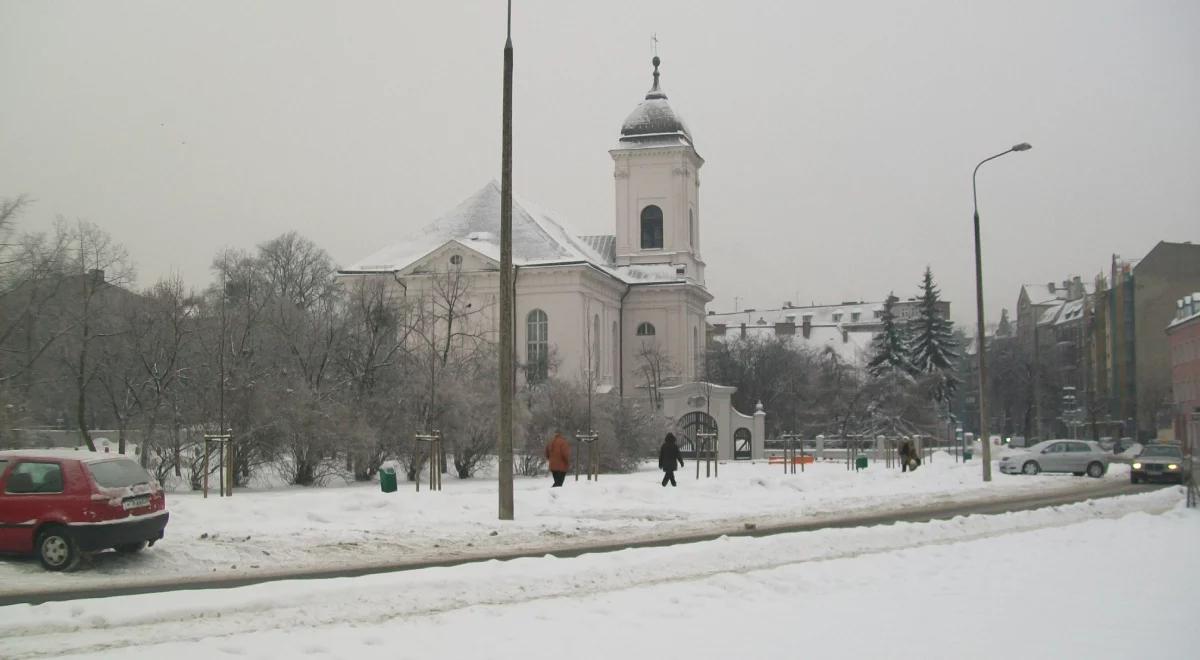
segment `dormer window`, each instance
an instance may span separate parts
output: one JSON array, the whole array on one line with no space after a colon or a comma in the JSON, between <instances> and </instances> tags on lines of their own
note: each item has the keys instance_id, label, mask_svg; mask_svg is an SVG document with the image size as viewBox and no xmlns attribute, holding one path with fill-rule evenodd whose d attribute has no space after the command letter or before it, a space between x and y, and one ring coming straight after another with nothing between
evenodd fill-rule
<instances>
[{"instance_id":1,"label":"dormer window","mask_svg":"<svg viewBox=\"0 0 1200 660\"><path fill-rule=\"evenodd\" d=\"M641 249L663 249L663 212L657 205L648 205L641 211Z\"/></svg>"}]
</instances>

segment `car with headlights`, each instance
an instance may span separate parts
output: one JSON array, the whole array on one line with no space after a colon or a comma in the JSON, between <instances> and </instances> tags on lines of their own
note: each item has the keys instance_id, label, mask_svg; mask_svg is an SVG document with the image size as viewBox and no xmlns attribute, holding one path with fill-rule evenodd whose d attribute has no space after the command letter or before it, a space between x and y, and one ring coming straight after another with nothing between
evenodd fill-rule
<instances>
[{"instance_id":1,"label":"car with headlights","mask_svg":"<svg viewBox=\"0 0 1200 660\"><path fill-rule=\"evenodd\" d=\"M36 554L46 570L58 571L74 569L83 555L111 548L123 553L135 553L163 538L168 515L163 489L136 461L124 455L67 450L0 450L0 553Z\"/></svg>"},{"instance_id":2,"label":"car with headlights","mask_svg":"<svg viewBox=\"0 0 1200 660\"><path fill-rule=\"evenodd\" d=\"M1184 466L1184 459L1180 445L1162 444L1148 444L1131 463L1130 478L1131 482L1135 484L1147 481L1173 481L1177 483L1183 483L1185 471Z\"/></svg>"},{"instance_id":3,"label":"car with headlights","mask_svg":"<svg viewBox=\"0 0 1200 660\"><path fill-rule=\"evenodd\" d=\"M1003 457L999 463L999 468L1002 473L1035 475L1044 472L1065 472L1080 476L1087 475L1097 479L1106 473L1109 462L1109 455L1096 442L1077 440L1056 439L1039 442L1026 450Z\"/></svg>"}]
</instances>

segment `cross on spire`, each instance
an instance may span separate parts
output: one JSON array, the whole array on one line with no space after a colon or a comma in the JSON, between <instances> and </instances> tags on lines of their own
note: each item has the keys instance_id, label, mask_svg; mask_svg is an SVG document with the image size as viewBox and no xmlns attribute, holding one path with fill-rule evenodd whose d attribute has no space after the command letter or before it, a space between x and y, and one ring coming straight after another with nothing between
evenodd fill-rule
<instances>
[{"instance_id":1,"label":"cross on spire","mask_svg":"<svg viewBox=\"0 0 1200 660\"><path fill-rule=\"evenodd\" d=\"M652 33L652 47L654 56L658 56L658 41L656 33Z\"/></svg>"}]
</instances>

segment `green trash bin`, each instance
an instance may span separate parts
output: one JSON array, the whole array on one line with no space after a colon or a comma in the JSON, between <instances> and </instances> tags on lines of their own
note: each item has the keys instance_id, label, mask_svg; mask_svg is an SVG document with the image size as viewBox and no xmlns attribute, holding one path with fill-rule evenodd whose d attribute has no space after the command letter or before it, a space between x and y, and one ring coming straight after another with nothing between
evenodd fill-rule
<instances>
[{"instance_id":1,"label":"green trash bin","mask_svg":"<svg viewBox=\"0 0 1200 660\"><path fill-rule=\"evenodd\" d=\"M963 460L966 461L971 459L973 455L973 450L968 448L963 450Z\"/></svg>"},{"instance_id":2,"label":"green trash bin","mask_svg":"<svg viewBox=\"0 0 1200 660\"><path fill-rule=\"evenodd\" d=\"M861 455L857 457L856 456L855 465L856 470L865 469L868 467L868 457L864 455Z\"/></svg>"},{"instance_id":3,"label":"green trash bin","mask_svg":"<svg viewBox=\"0 0 1200 660\"><path fill-rule=\"evenodd\" d=\"M379 481L382 492L388 493L397 491L397 478L395 468L390 466L381 468L379 475Z\"/></svg>"}]
</instances>

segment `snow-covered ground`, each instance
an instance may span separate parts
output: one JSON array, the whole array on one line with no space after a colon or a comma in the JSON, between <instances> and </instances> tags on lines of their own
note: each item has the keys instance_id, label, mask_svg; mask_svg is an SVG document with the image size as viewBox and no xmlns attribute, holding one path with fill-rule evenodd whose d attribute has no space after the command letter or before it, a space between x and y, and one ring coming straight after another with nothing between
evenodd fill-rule
<instances>
[{"instance_id":1,"label":"snow-covered ground","mask_svg":"<svg viewBox=\"0 0 1200 660\"><path fill-rule=\"evenodd\" d=\"M1017 513L746 538L586 555L574 559L532 558L341 579L277 582L234 589L179 592L0 608L0 655L11 660L34 657L207 658L221 657L412 658L784 658L1065 658L1194 657L1194 597L1200 586L1194 551L1200 538L1200 513L1181 507L1181 488L1170 488L1136 495Z\"/></svg>"},{"instance_id":2,"label":"snow-covered ground","mask_svg":"<svg viewBox=\"0 0 1200 660\"><path fill-rule=\"evenodd\" d=\"M196 493L171 494L167 499L171 515L165 540L138 556L99 555L92 565L72 574L48 573L34 559L0 558L0 594L89 586L105 583L174 579L199 576L261 574L303 569L483 556L497 552L643 540L665 535L733 530L751 522L761 527L784 522L809 521L959 501L972 502L1033 493L1055 493L1096 486L1096 480L1065 475L1011 476L994 471L994 482L982 483L979 462L959 463L941 453L915 473L903 474L876 464L861 472L848 472L841 462L808 466L803 474L785 475L782 465L722 463L719 478L696 480L692 464L679 474L679 488L660 487L661 473L651 466L629 475L603 475L597 483L569 476L565 488L549 489L549 479L519 479L516 484L516 521L504 523L497 520L496 483L489 479L471 480L445 479L442 492L414 491L413 484L402 483L398 493L381 493L377 483L318 489L290 488L238 492L233 498L202 498ZM1128 466L1114 464L1104 481L1127 479Z\"/></svg>"}]
</instances>

